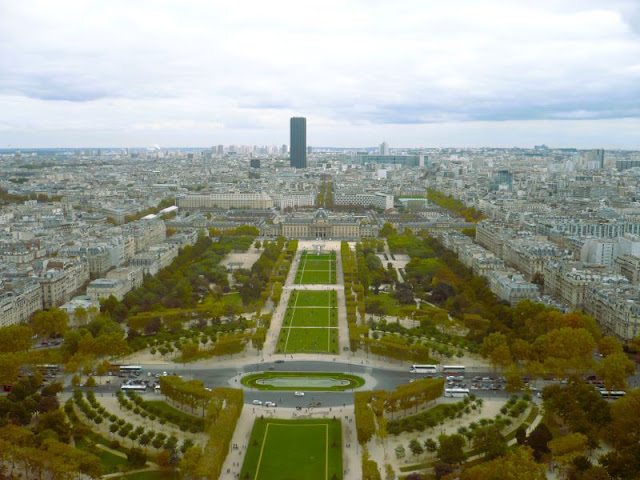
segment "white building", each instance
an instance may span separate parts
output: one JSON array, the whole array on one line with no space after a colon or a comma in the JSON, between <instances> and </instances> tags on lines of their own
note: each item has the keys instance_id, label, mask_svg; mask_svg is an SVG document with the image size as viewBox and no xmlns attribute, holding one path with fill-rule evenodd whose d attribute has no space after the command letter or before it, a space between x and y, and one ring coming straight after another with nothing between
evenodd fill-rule
<instances>
[{"instance_id":1,"label":"white building","mask_svg":"<svg viewBox=\"0 0 640 480\"><path fill-rule=\"evenodd\" d=\"M353 192L343 191L341 192L335 192L333 196L333 201L334 205L350 205L368 207L375 207L385 210L393 208L394 202L394 196L391 194L380 193L380 192L373 193Z\"/></svg>"}]
</instances>

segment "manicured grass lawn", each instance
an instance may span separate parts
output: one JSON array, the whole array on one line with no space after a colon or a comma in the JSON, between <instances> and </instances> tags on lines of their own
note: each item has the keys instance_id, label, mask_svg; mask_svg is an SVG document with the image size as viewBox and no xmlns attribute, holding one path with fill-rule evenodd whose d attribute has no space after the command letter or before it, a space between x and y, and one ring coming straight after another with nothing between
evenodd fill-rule
<instances>
[{"instance_id":1,"label":"manicured grass lawn","mask_svg":"<svg viewBox=\"0 0 640 480\"><path fill-rule=\"evenodd\" d=\"M305 261L305 270L330 270L335 268L335 261L330 258L318 260L311 260L307 258Z\"/></svg>"},{"instance_id":2,"label":"manicured grass lawn","mask_svg":"<svg viewBox=\"0 0 640 480\"><path fill-rule=\"evenodd\" d=\"M280 353L336 353L338 348L338 333L336 328L292 328L282 327L276 351Z\"/></svg>"},{"instance_id":3,"label":"manicured grass lawn","mask_svg":"<svg viewBox=\"0 0 640 480\"><path fill-rule=\"evenodd\" d=\"M292 293L283 321L283 328L281 329L276 350L277 353L336 353L338 349L338 333L336 328L304 328L308 327L337 327L337 293L333 291L307 290L299 290Z\"/></svg>"},{"instance_id":4,"label":"manicured grass lawn","mask_svg":"<svg viewBox=\"0 0 640 480\"><path fill-rule=\"evenodd\" d=\"M154 407L162 411L163 413L172 415L182 420L192 421L195 418L203 418L198 415L194 415L184 412L173 407L164 401L157 400L159 401L146 401L147 405Z\"/></svg>"},{"instance_id":5,"label":"manicured grass lawn","mask_svg":"<svg viewBox=\"0 0 640 480\"><path fill-rule=\"evenodd\" d=\"M333 309L324 307L307 307L305 308L288 309L285 315L283 325L286 326L300 327L311 326L325 327L330 326L337 326L337 309Z\"/></svg>"},{"instance_id":6,"label":"manicured grass lawn","mask_svg":"<svg viewBox=\"0 0 640 480\"><path fill-rule=\"evenodd\" d=\"M127 459L116 455L110 452L98 448L98 456L105 472L110 473L115 472L119 470L119 466L128 464Z\"/></svg>"},{"instance_id":7,"label":"manicured grass lawn","mask_svg":"<svg viewBox=\"0 0 640 480\"><path fill-rule=\"evenodd\" d=\"M291 307L295 306L297 307L320 306L322 307L327 306L335 306L337 303L337 293L333 290L294 290L291 294L288 306Z\"/></svg>"},{"instance_id":8,"label":"manicured grass lawn","mask_svg":"<svg viewBox=\"0 0 640 480\"><path fill-rule=\"evenodd\" d=\"M342 448L341 425L339 420L301 420L257 419L254 424L241 473L239 479L266 480L287 480L291 479L322 480L342 479Z\"/></svg>"},{"instance_id":9,"label":"manicured grass lawn","mask_svg":"<svg viewBox=\"0 0 640 480\"><path fill-rule=\"evenodd\" d=\"M304 253L303 251L296 275L295 282L299 284L331 284L336 283L336 267L335 254L325 254L317 255Z\"/></svg>"},{"instance_id":10,"label":"manicured grass lawn","mask_svg":"<svg viewBox=\"0 0 640 480\"><path fill-rule=\"evenodd\" d=\"M396 316L400 316L401 310L397 300L388 294L384 293L376 294L370 294L365 297L365 310L368 312L376 312L381 311L380 315ZM375 304L375 309L370 307Z\"/></svg>"},{"instance_id":11,"label":"manicured grass lawn","mask_svg":"<svg viewBox=\"0 0 640 480\"><path fill-rule=\"evenodd\" d=\"M335 284L335 272L331 272L328 270L304 270L303 272L299 271L296 276L296 283L301 284Z\"/></svg>"},{"instance_id":12,"label":"manicured grass lawn","mask_svg":"<svg viewBox=\"0 0 640 480\"><path fill-rule=\"evenodd\" d=\"M241 383L246 386L260 390L294 391L294 390L317 391L343 391L362 387L365 383L364 379L358 376L344 373L308 372L263 372L249 375L242 378ZM312 386L309 382L310 378L312 380L332 380L337 382L348 381L349 385L340 385L334 384L330 386ZM268 381L269 379L282 380L287 380L286 384L273 385L265 384L259 384L258 381Z\"/></svg>"}]
</instances>

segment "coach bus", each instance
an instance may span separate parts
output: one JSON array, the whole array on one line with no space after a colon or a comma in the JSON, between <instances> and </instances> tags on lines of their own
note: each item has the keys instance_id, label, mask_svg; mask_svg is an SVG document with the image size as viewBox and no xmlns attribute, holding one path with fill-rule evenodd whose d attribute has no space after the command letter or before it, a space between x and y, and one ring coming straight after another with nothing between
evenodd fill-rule
<instances>
[{"instance_id":1,"label":"coach bus","mask_svg":"<svg viewBox=\"0 0 640 480\"><path fill-rule=\"evenodd\" d=\"M120 387L122 391L146 391L147 387L147 385L143 384L124 384Z\"/></svg>"},{"instance_id":2,"label":"coach bus","mask_svg":"<svg viewBox=\"0 0 640 480\"><path fill-rule=\"evenodd\" d=\"M600 390L599 392L602 398L618 398L623 397L626 393L626 391L616 391Z\"/></svg>"},{"instance_id":3,"label":"coach bus","mask_svg":"<svg viewBox=\"0 0 640 480\"><path fill-rule=\"evenodd\" d=\"M469 395L469 389L465 388L446 388L444 392L444 396L447 397L465 397Z\"/></svg>"},{"instance_id":4,"label":"coach bus","mask_svg":"<svg viewBox=\"0 0 640 480\"><path fill-rule=\"evenodd\" d=\"M442 368L442 373L445 374L453 374L455 375L460 374L464 374L466 369L466 367L465 366L455 365L444 365Z\"/></svg>"},{"instance_id":5,"label":"coach bus","mask_svg":"<svg viewBox=\"0 0 640 480\"><path fill-rule=\"evenodd\" d=\"M410 373L427 374L435 374L437 371L437 365L425 365L413 364L410 369Z\"/></svg>"},{"instance_id":6,"label":"coach bus","mask_svg":"<svg viewBox=\"0 0 640 480\"><path fill-rule=\"evenodd\" d=\"M120 365L119 370L120 372L127 373L138 373L142 372L142 366L136 365Z\"/></svg>"}]
</instances>

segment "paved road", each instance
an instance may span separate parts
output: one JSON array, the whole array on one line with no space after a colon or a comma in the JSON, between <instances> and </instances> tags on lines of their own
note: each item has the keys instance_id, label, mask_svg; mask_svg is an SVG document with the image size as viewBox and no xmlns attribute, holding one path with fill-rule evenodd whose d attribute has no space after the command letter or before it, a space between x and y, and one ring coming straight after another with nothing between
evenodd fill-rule
<instances>
[{"instance_id":1,"label":"paved road","mask_svg":"<svg viewBox=\"0 0 640 480\"><path fill-rule=\"evenodd\" d=\"M143 366L143 374L137 378L148 379L149 372L153 375L166 373L181 375L185 380L194 379L200 380L209 388L222 386L243 388L238 378L244 374L263 371L332 372L351 373L364 376L369 382L365 389L375 388L390 391L398 386L423 377L409 372L373 366L335 361L314 361L288 360L283 363L267 362L250 363L236 367L203 368L195 366L159 366L155 365ZM339 392L305 392L304 397L296 397L291 391L261 391L245 388L245 403L251 404L253 400L270 401L282 407L307 407L309 403L320 402L324 408L353 404L353 391ZM508 392L477 389L472 391L477 395L486 398L495 398L508 396ZM123 380L117 377L111 377L111 384L95 387L98 392L115 392ZM465 381L468 385L474 377L496 377L492 371L475 371L465 373ZM540 381L536 385L541 389L545 382Z\"/></svg>"}]
</instances>

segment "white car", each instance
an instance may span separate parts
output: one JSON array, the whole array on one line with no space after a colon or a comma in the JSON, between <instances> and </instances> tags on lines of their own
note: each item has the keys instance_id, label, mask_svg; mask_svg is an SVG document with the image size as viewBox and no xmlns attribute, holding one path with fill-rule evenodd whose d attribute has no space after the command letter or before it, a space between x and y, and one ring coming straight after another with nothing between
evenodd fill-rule
<instances>
[{"instance_id":1,"label":"white car","mask_svg":"<svg viewBox=\"0 0 640 480\"><path fill-rule=\"evenodd\" d=\"M276 407L276 404L275 403L270 401L266 401L265 403L264 401L264 406L269 407Z\"/></svg>"},{"instance_id":2,"label":"white car","mask_svg":"<svg viewBox=\"0 0 640 480\"><path fill-rule=\"evenodd\" d=\"M304 392L296 391L295 390L294 395L299 397L304 396Z\"/></svg>"},{"instance_id":3,"label":"white car","mask_svg":"<svg viewBox=\"0 0 640 480\"><path fill-rule=\"evenodd\" d=\"M262 405L262 401L255 399L257 400L253 400L253 405Z\"/></svg>"}]
</instances>

